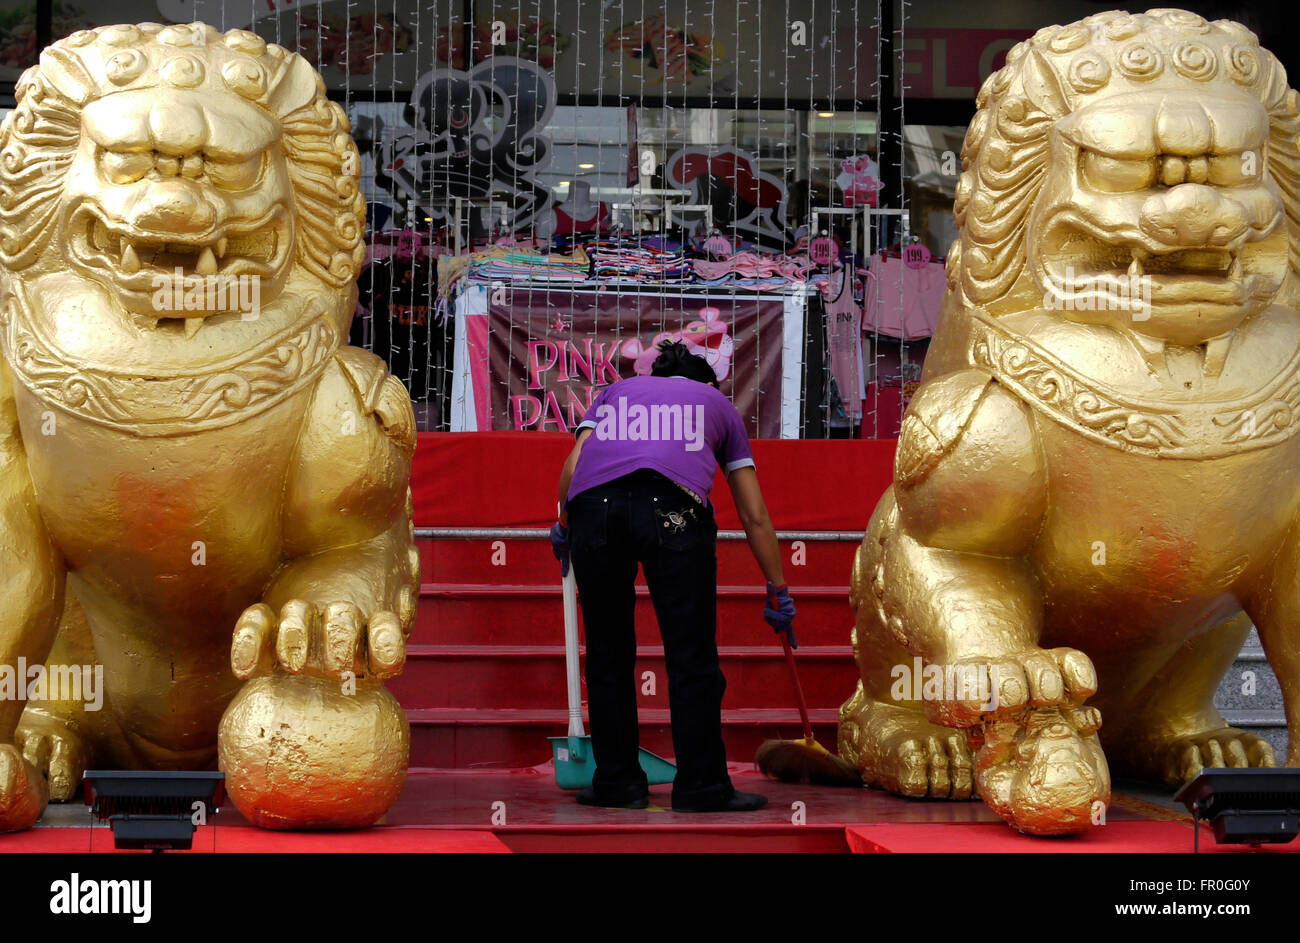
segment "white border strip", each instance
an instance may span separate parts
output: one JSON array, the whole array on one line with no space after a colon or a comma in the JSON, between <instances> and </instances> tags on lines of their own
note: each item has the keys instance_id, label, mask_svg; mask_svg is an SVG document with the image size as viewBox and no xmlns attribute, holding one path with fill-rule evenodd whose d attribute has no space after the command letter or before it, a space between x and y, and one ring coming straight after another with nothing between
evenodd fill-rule
<instances>
[{"instance_id":1,"label":"white border strip","mask_svg":"<svg viewBox=\"0 0 1300 943\"><path fill-rule=\"evenodd\" d=\"M806 293L787 295L784 300L783 321L781 418L781 439L798 439L800 434L800 416L802 400L802 363L806 302Z\"/></svg>"},{"instance_id":2,"label":"white border strip","mask_svg":"<svg viewBox=\"0 0 1300 943\"><path fill-rule=\"evenodd\" d=\"M487 313L487 285L469 285L457 292L454 302L455 334L454 343L450 425L453 432L467 432L478 431L476 407L468 346L468 333L465 318L471 315L482 315Z\"/></svg>"}]
</instances>

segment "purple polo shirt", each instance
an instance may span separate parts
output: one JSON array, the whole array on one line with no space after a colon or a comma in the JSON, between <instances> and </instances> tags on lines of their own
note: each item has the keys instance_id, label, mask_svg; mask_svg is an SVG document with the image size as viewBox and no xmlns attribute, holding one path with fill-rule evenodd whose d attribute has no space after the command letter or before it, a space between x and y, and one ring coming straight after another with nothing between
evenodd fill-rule
<instances>
[{"instance_id":1,"label":"purple polo shirt","mask_svg":"<svg viewBox=\"0 0 1300 943\"><path fill-rule=\"evenodd\" d=\"M592 428L579 456L566 499L640 469L652 469L707 500L718 466L727 473L755 464L743 421L732 403L713 386L686 378L638 376L613 383L598 394L575 431Z\"/></svg>"}]
</instances>

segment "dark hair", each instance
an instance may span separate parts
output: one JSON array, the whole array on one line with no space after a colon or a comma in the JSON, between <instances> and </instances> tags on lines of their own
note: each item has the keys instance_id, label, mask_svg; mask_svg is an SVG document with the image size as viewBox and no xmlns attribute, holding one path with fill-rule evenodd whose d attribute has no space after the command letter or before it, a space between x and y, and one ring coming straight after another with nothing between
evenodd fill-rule
<instances>
[{"instance_id":1,"label":"dark hair","mask_svg":"<svg viewBox=\"0 0 1300 943\"><path fill-rule=\"evenodd\" d=\"M693 354L688 346L682 342L664 340L656 347L660 352L652 366L651 375L657 377L668 377L681 376L718 387L717 378L712 368L703 358Z\"/></svg>"}]
</instances>

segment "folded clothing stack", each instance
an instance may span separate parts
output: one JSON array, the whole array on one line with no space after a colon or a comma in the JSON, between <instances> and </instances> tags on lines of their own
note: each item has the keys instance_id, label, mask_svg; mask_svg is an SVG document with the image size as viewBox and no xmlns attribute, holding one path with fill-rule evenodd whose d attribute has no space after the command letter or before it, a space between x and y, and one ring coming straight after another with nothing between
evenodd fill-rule
<instances>
[{"instance_id":1,"label":"folded clothing stack","mask_svg":"<svg viewBox=\"0 0 1300 943\"><path fill-rule=\"evenodd\" d=\"M678 282L690 278L692 273L691 265L683 252L656 248L643 244L605 240L589 243L588 250L592 256L595 278L628 279L644 282Z\"/></svg>"},{"instance_id":2,"label":"folded clothing stack","mask_svg":"<svg viewBox=\"0 0 1300 943\"><path fill-rule=\"evenodd\" d=\"M588 279L592 261L580 246L576 248L568 255L556 253L546 254L523 249L496 246L474 254L469 266L469 273L472 278L491 281L516 281L525 280L549 282L580 282Z\"/></svg>"},{"instance_id":3,"label":"folded clothing stack","mask_svg":"<svg viewBox=\"0 0 1300 943\"><path fill-rule=\"evenodd\" d=\"M742 251L722 260L698 259L692 263L697 280L710 285L729 285L757 290L784 287L788 284L806 282L812 271L812 264L804 259Z\"/></svg>"}]
</instances>

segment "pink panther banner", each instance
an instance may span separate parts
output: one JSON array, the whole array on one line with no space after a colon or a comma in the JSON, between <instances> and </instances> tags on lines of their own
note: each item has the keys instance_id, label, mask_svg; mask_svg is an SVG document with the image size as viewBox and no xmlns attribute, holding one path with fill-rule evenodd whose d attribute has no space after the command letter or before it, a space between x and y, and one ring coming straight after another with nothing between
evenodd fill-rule
<instances>
[{"instance_id":1,"label":"pink panther banner","mask_svg":"<svg viewBox=\"0 0 1300 943\"><path fill-rule=\"evenodd\" d=\"M547 292L516 288L509 291L507 303L489 304L485 338L470 338L470 349L485 344L487 357L476 358L486 376L475 383L476 395L482 387L489 413L479 429L572 432L601 388L626 377L649 374L659 341L680 340L712 367L721 391L735 403L752 437L779 438L781 427L783 302L771 299L636 294Z\"/></svg>"}]
</instances>

